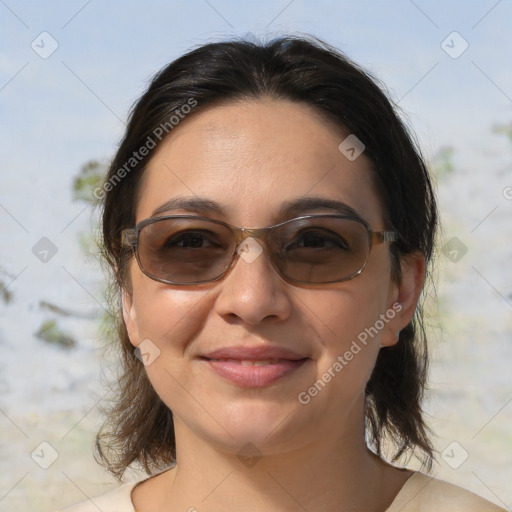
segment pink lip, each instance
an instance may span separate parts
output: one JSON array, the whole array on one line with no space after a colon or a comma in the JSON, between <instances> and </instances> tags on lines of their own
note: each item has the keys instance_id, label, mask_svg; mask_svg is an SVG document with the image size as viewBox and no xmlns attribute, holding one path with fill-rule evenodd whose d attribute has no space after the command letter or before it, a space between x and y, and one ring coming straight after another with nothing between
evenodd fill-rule
<instances>
[{"instance_id":1,"label":"pink lip","mask_svg":"<svg viewBox=\"0 0 512 512\"><path fill-rule=\"evenodd\" d=\"M307 357L306 355L282 347L262 346L249 346L237 345L239 346L224 347L201 355L204 357L211 359L226 359L249 360L284 359L295 361Z\"/></svg>"},{"instance_id":2,"label":"pink lip","mask_svg":"<svg viewBox=\"0 0 512 512\"><path fill-rule=\"evenodd\" d=\"M282 377L292 372L302 366L308 359L304 358L299 360L294 360L280 359L265 366L243 366L240 361L230 361L209 359L205 359L209 366L221 376L233 382L242 387L262 387L267 386Z\"/></svg>"},{"instance_id":3,"label":"pink lip","mask_svg":"<svg viewBox=\"0 0 512 512\"><path fill-rule=\"evenodd\" d=\"M280 347L262 346L234 346L217 349L206 354L201 358L219 375L233 382L242 387L264 387L292 372L302 366L309 358L304 355L291 350ZM270 360L270 364L263 366L243 366L241 361L265 361Z\"/></svg>"}]
</instances>

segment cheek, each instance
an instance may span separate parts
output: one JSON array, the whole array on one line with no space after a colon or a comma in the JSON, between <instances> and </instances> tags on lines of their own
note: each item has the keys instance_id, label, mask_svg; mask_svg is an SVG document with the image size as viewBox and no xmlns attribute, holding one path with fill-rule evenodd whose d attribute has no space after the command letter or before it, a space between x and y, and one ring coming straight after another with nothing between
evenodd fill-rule
<instances>
[{"instance_id":1,"label":"cheek","mask_svg":"<svg viewBox=\"0 0 512 512\"><path fill-rule=\"evenodd\" d=\"M308 302L309 317L308 322L316 327L319 340L324 349L331 351L344 349L350 341L355 339L378 320L380 314L384 313L387 296L385 288L377 283L372 283L362 275L349 282L343 284L343 288L329 292L325 291L311 298Z\"/></svg>"},{"instance_id":2,"label":"cheek","mask_svg":"<svg viewBox=\"0 0 512 512\"><path fill-rule=\"evenodd\" d=\"M189 411L194 408L194 401L190 399L190 392L198 393L195 388L193 370L190 360L196 354L194 341L198 338L207 320L212 307L208 292L200 289L188 290L169 289L166 285L152 282L148 283L144 282L139 288L134 285L134 298L141 340L148 339L157 347L155 356L145 368L150 381L156 392L165 404L178 415L187 417L187 414L201 414L201 410Z\"/></svg>"},{"instance_id":3,"label":"cheek","mask_svg":"<svg viewBox=\"0 0 512 512\"><path fill-rule=\"evenodd\" d=\"M202 325L205 320L208 291L197 287L177 289L164 284L156 282L144 276L138 276L134 279L133 298L141 340L149 337L162 351L170 351L181 354L186 347L188 341L194 338L194 334L200 331Z\"/></svg>"},{"instance_id":4,"label":"cheek","mask_svg":"<svg viewBox=\"0 0 512 512\"><path fill-rule=\"evenodd\" d=\"M364 388L374 367L380 344L380 335L382 328L380 317L385 312L386 302L386 288L361 275L351 282L344 283L344 287L330 293L325 292L313 301L309 301L309 308L303 312L307 317L306 323L316 326L314 335L317 341L318 356L317 365L317 379L322 381L317 388L328 383L330 400L334 408L359 394Z\"/></svg>"}]
</instances>

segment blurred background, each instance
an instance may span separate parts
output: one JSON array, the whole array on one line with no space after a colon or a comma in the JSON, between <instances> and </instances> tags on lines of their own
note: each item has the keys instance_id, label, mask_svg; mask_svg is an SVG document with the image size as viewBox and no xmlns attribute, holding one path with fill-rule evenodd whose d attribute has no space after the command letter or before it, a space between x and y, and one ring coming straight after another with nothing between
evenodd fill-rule
<instances>
[{"instance_id":1,"label":"blurred background","mask_svg":"<svg viewBox=\"0 0 512 512\"><path fill-rule=\"evenodd\" d=\"M108 351L108 307L105 300L105 283L94 250L98 213L93 207L92 191L100 181L122 135L129 107L143 93L153 73L194 46L234 36L269 38L287 33L312 33L340 49L382 80L416 135L435 176L443 223L436 276L436 300L431 302L429 324L432 358L430 389L425 405L439 458L433 475L472 490L510 510L512 504L512 391L510 365L512 358L512 91L512 0L449 1L419 0L376 1L282 0L250 2L215 0L124 2L89 0L48 1L0 0L0 177L0 352L0 511L49 511L104 492L116 484L93 459L93 442L108 391L108 380L115 372L115 355Z\"/></svg>"}]
</instances>

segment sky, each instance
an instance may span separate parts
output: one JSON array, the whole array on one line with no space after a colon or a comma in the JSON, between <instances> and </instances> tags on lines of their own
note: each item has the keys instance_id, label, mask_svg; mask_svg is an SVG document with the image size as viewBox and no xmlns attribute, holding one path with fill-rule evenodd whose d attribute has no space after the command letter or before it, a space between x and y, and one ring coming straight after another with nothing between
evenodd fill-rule
<instances>
[{"instance_id":1,"label":"sky","mask_svg":"<svg viewBox=\"0 0 512 512\"><path fill-rule=\"evenodd\" d=\"M189 49L207 41L249 34L272 36L292 32L311 33L334 45L382 79L418 134L427 156L443 146L455 147L457 161L466 167L504 156L508 148L505 138L491 134L493 124L510 122L512 118L512 67L507 64L512 48L512 1L452 1L446 2L402 0L385 2L363 0L358 2L286 0L282 1L236 2L225 0L155 1L148 3L132 1L27 1L1 0L0 5L0 114L2 134L0 146L3 155L0 172L17 174L21 181L30 175L33 186L39 189L49 176L54 193L64 193L73 174L88 158L110 158L121 135L129 107L143 91L152 75L167 63ZM49 57L42 52L57 44L57 49ZM450 38L444 50L441 43L454 32L461 34ZM10 205L12 200L3 193L1 197ZM452 45L452 57L445 51ZM31 44L45 56L36 53Z\"/></svg>"}]
</instances>

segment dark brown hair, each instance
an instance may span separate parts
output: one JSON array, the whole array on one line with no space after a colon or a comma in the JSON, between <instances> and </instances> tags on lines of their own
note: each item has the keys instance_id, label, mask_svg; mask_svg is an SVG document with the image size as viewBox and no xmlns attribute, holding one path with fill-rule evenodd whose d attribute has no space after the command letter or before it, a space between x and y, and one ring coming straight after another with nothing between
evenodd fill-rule
<instances>
[{"instance_id":1,"label":"dark brown hair","mask_svg":"<svg viewBox=\"0 0 512 512\"><path fill-rule=\"evenodd\" d=\"M115 302L117 329L123 357L123 365L117 397L97 438L97 448L100 459L119 479L131 463L140 463L147 473L175 463L176 451L172 413L152 388L143 366L135 355L121 314L120 288L130 289L128 264L134 255L121 244L121 230L134 226L137 197L141 178L154 150L185 114L192 116L203 109L222 102L266 97L290 100L308 105L331 120L344 131L355 135L365 144L365 155L371 160L388 226L400 232L399 240L391 244L394 278L400 280L400 259L414 251L421 251L431 264L437 221L437 207L426 165L416 144L397 114L397 108L387 96L379 82L337 50L316 38L287 36L263 43L234 40L203 45L175 60L156 75L143 95L132 108L124 137L111 164L103 187L96 197L102 198L102 255L112 278L111 295ZM397 345L380 350L376 364L366 388L365 412L368 444L381 456L386 438L394 448L394 460L405 454L415 454L430 471L433 453L420 404L425 390L428 358L422 310L419 304L413 320L400 334ZM148 148L146 156L139 159L142 147Z\"/></svg>"}]
</instances>

